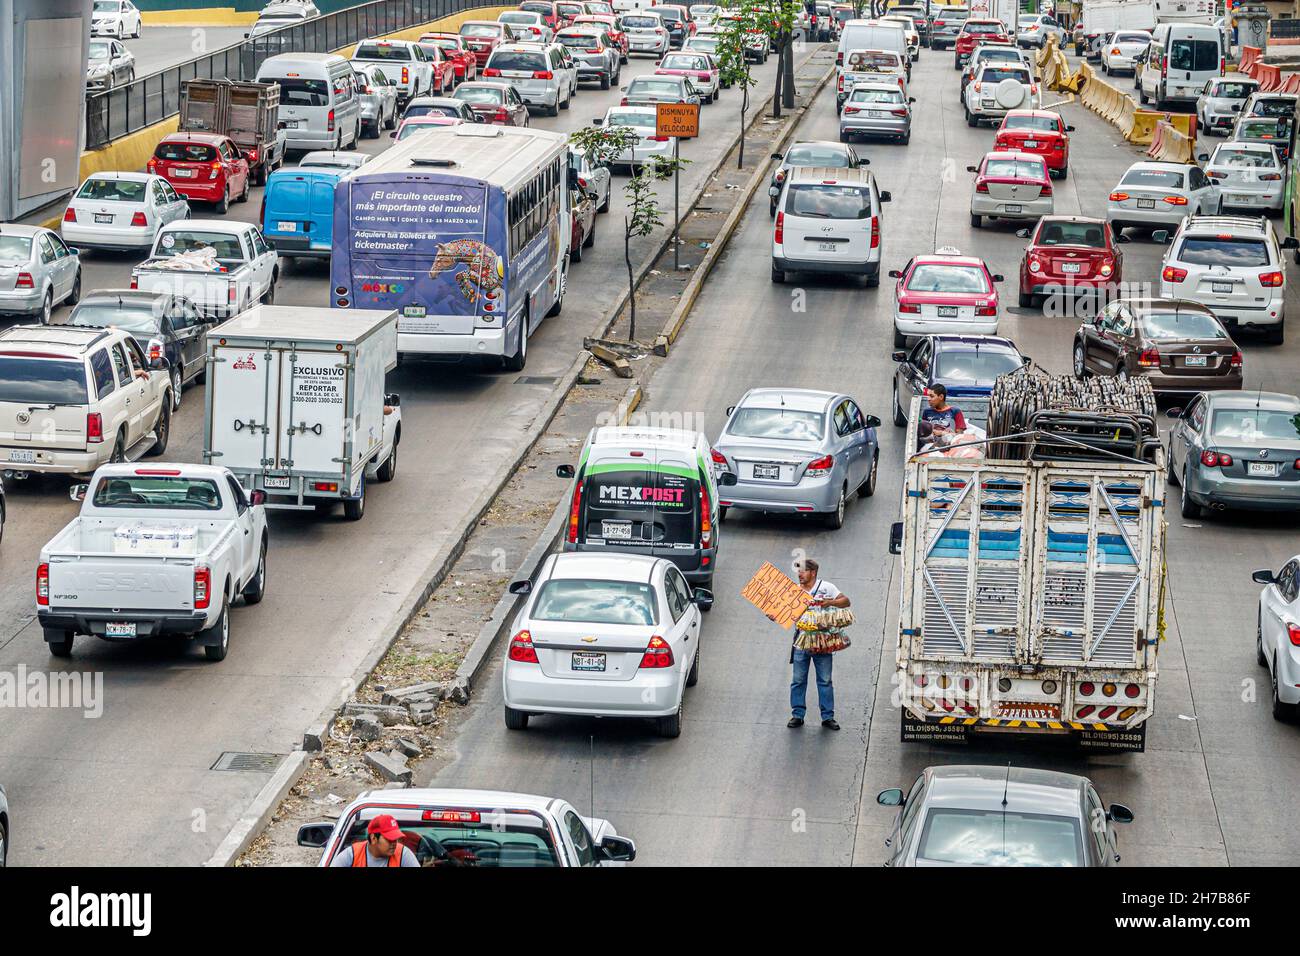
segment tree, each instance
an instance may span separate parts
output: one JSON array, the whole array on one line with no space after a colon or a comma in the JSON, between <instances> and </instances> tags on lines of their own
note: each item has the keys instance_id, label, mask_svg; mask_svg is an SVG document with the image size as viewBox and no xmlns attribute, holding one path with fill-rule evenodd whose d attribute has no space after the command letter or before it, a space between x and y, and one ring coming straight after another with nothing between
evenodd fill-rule
<instances>
[{"instance_id":1,"label":"tree","mask_svg":"<svg viewBox=\"0 0 1300 956\"><path fill-rule=\"evenodd\" d=\"M624 192L628 208L625 214L624 244L625 250L625 261L629 282L629 306L630 310L629 341L635 341L636 306L637 283L634 274L631 253L631 242L633 238L649 236L662 225L663 210L659 207L658 198L654 188L657 183L665 181L680 171L689 161L676 158L668 160L656 158L649 163L643 165L639 173L626 184Z\"/></svg>"},{"instance_id":2,"label":"tree","mask_svg":"<svg viewBox=\"0 0 1300 956\"><path fill-rule=\"evenodd\" d=\"M759 19L772 43L776 46L778 58L773 99L773 118L780 118L782 106L793 109L794 104L793 59L793 37L802 4L796 0L762 0L762 6L759 12Z\"/></svg>"},{"instance_id":3,"label":"tree","mask_svg":"<svg viewBox=\"0 0 1300 956\"><path fill-rule=\"evenodd\" d=\"M749 103L749 88L757 83L752 75L748 56L746 52L746 43L751 41L750 31L759 29L752 14L756 0L744 0L743 5L735 12L723 20L723 26L716 49L721 83L728 86L734 85L739 87L742 95L740 108L741 132L738 155L738 168L743 168L745 118Z\"/></svg>"}]
</instances>

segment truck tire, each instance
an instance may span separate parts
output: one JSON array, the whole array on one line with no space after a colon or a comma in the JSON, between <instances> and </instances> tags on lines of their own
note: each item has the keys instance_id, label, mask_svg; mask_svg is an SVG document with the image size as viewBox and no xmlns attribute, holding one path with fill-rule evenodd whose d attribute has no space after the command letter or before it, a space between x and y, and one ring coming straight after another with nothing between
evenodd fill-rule
<instances>
[{"instance_id":1,"label":"truck tire","mask_svg":"<svg viewBox=\"0 0 1300 956\"><path fill-rule=\"evenodd\" d=\"M504 357L503 366L507 371L518 372L524 369L527 359L527 341L528 337L527 320L527 311L521 319L520 341L517 351L512 355Z\"/></svg>"},{"instance_id":2,"label":"truck tire","mask_svg":"<svg viewBox=\"0 0 1300 956\"><path fill-rule=\"evenodd\" d=\"M172 397L168 395L164 397L154 431L156 439L155 443L144 453L143 457L160 457L165 453L169 442L172 406Z\"/></svg>"},{"instance_id":3,"label":"truck tire","mask_svg":"<svg viewBox=\"0 0 1300 956\"><path fill-rule=\"evenodd\" d=\"M71 657L74 635L72 631L43 628L44 639L48 646L50 655L61 658L67 658Z\"/></svg>"},{"instance_id":4,"label":"truck tire","mask_svg":"<svg viewBox=\"0 0 1300 956\"><path fill-rule=\"evenodd\" d=\"M504 705L503 712L505 726L510 730L525 730L528 725L529 714Z\"/></svg>"},{"instance_id":5,"label":"truck tire","mask_svg":"<svg viewBox=\"0 0 1300 956\"><path fill-rule=\"evenodd\" d=\"M246 604L251 605L260 603L265 595L266 583L266 558L268 547L265 536L261 543L258 565L254 576L244 589L242 593Z\"/></svg>"},{"instance_id":6,"label":"truck tire","mask_svg":"<svg viewBox=\"0 0 1300 956\"><path fill-rule=\"evenodd\" d=\"M383 483L390 482L395 476L397 468L398 452L398 447L400 440L400 430L396 433L394 442L389 456L381 465L376 473L376 480Z\"/></svg>"},{"instance_id":7,"label":"truck tire","mask_svg":"<svg viewBox=\"0 0 1300 956\"><path fill-rule=\"evenodd\" d=\"M351 521L355 521L359 520L363 517L365 508L366 484L364 474L361 480L361 484L357 498L349 498L343 499L345 517Z\"/></svg>"},{"instance_id":8,"label":"truck tire","mask_svg":"<svg viewBox=\"0 0 1300 956\"><path fill-rule=\"evenodd\" d=\"M228 654L229 646L229 626L228 603L223 593L221 611L217 619L211 627L200 631L197 636L198 640L204 642L204 653L208 661L218 662L224 660Z\"/></svg>"}]
</instances>

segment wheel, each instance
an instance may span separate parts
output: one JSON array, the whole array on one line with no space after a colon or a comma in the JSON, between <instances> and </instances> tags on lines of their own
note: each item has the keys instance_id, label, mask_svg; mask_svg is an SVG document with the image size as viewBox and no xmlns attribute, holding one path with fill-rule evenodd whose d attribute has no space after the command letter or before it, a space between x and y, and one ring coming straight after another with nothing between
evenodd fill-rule
<instances>
[{"instance_id":1,"label":"wheel","mask_svg":"<svg viewBox=\"0 0 1300 956\"><path fill-rule=\"evenodd\" d=\"M982 228L983 224L982 215L971 213L970 217L971 227L978 229Z\"/></svg>"},{"instance_id":2,"label":"wheel","mask_svg":"<svg viewBox=\"0 0 1300 956\"><path fill-rule=\"evenodd\" d=\"M528 338L527 313L520 318L520 336L519 347L514 355L506 357L503 361L504 367L507 371L518 372L524 369L527 359L527 344Z\"/></svg>"},{"instance_id":3,"label":"wheel","mask_svg":"<svg viewBox=\"0 0 1300 956\"><path fill-rule=\"evenodd\" d=\"M694 658L685 682L685 686L689 687L693 687L697 685L699 679L700 659L700 652L698 646Z\"/></svg>"},{"instance_id":4,"label":"wheel","mask_svg":"<svg viewBox=\"0 0 1300 956\"><path fill-rule=\"evenodd\" d=\"M840 529L843 525L846 503L846 493L844 488L842 487L838 497L837 505L835 509L825 514L823 519L826 526L831 529Z\"/></svg>"},{"instance_id":5,"label":"wheel","mask_svg":"<svg viewBox=\"0 0 1300 956\"><path fill-rule=\"evenodd\" d=\"M1068 174L1068 165L1060 169L1058 173L1059 179L1063 180L1067 178Z\"/></svg>"},{"instance_id":6,"label":"wheel","mask_svg":"<svg viewBox=\"0 0 1300 956\"><path fill-rule=\"evenodd\" d=\"M7 832L3 822L0 822L0 869L5 868L7 859L7 845L8 847Z\"/></svg>"},{"instance_id":7,"label":"wheel","mask_svg":"<svg viewBox=\"0 0 1300 956\"><path fill-rule=\"evenodd\" d=\"M215 212L220 215L224 215L229 211L230 199L228 187L223 194L222 198L215 206Z\"/></svg>"},{"instance_id":8,"label":"wheel","mask_svg":"<svg viewBox=\"0 0 1300 956\"><path fill-rule=\"evenodd\" d=\"M1181 481L1175 470L1174 461L1172 451L1172 439L1166 455L1166 475L1168 483L1176 487L1181 486Z\"/></svg>"},{"instance_id":9,"label":"wheel","mask_svg":"<svg viewBox=\"0 0 1300 956\"><path fill-rule=\"evenodd\" d=\"M856 492L859 498L867 498L873 496L876 487L878 470L879 453L877 451L873 456L872 462L868 476L863 485L858 488Z\"/></svg>"},{"instance_id":10,"label":"wheel","mask_svg":"<svg viewBox=\"0 0 1300 956\"><path fill-rule=\"evenodd\" d=\"M527 729L529 716L526 712L520 711L505 705L503 711L505 726L510 730L523 730Z\"/></svg>"},{"instance_id":11,"label":"wheel","mask_svg":"<svg viewBox=\"0 0 1300 956\"><path fill-rule=\"evenodd\" d=\"M583 247L590 247L594 244L596 227L596 222L594 218L590 229L582 244Z\"/></svg>"},{"instance_id":12,"label":"wheel","mask_svg":"<svg viewBox=\"0 0 1300 956\"><path fill-rule=\"evenodd\" d=\"M260 603L265 595L266 585L266 558L268 546L265 537L261 542L258 565L254 576L244 589L242 593L246 604L250 605Z\"/></svg>"},{"instance_id":13,"label":"wheel","mask_svg":"<svg viewBox=\"0 0 1300 956\"><path fill-rule=\"evenodd\" d=\"M960 56L954 56L954 70L961 70L962 66L961 60Z\"/></svg>"},{"instance_id":14,"label":"wheel","mask_svg":"<svg viewBox=\"0 0 1300 956\"><path fill-rule=\"evenodd\" d=\"M1105 60L1101 60L1100 69L1103 75L1108 75L1109 71Z\"/></svg>"},{"instance_id":15,"label":"wheel","mask_svg":"<svg viewBox=\"0 0 1300 956\"><path fill-rule=\"evenodd\" d=\"M841 128L839 132L839 141L842 143L846 143L850 142L850 136L848 132L842 128Z\"/></svg>"},{"instance_id":16,"label":"wheel","mask_svg":"<svg viewBox=\"0 0 1300 956\"><path fill-rule=\"evenodd\" d=\"M396 105L393 110L383 124L385 130L390 130L395 129L397 122L397 116Z\"/></svg>"},{"instance_id":17,"label":"wheel","mask_svg":"<svg viewBox=\"0 0 1300 956\"><path fill-rule=\"evenodd\" d=\"M612 197L612 185L598 209L598 213L607 213L609 210Z\"/></svg>"},{"instance_id":18,"label":"wheel","mask_svg":"<svg viewBox=\"0 0 1300 956\"><path fill-rule=\"evenodd\" d=\"M773 264L771 268L771 281L776 284L783 284L785 281L785 272L779 269Z\"/></svg>"},{"instance_id":19,"label":"wheel","mask_svg":"<svg viewBox=\"0 0 1300 956\"><path fill-rule=\"evenodd\" d=\"M108 464L114 464L125 461L125 435L123 431L119 430L115 442Z\"/></svg>"},{"instance_id":20,"label":"wheel","mask_svg":"<svg viewBox=\"0 0 1300 956\"><path fill-rule=\"evenodd\" d=\"M1284 340L1284 326L1280 322L1275 329L1268 330L1265 334L1265 340L1268 344L1277 345L1283 344Z\"/></svg>"},{"instance_id":21,"label":"wheel","mask_svg":"<svg viewBox=\"0 0 1300 956\"><path fill-rule=\"evenodd\" d=\"M216 643L204 643L204 649L205 656L209 661L218 662L226 658L229 648L229 622L228 605L223 595L220 615L211 627L198 632L197 638L202 641L212 641Z\"/></svg>"},{"instance_id":22,"label":"wheel","mask_svg":"<svg viewBox=\"0 0 1300 956\"><path fill-rule=\"evenodd\" d=\"M896 349L901 349L906 347L906 335L895 328L893 335L893 347Z\"/></svg>"},{"instance_id":23,"label":"wheel","mask_svg":"<svg viewBox=\"0 0 1300 956\"><path fill-rule=\"evenodd\" d=\"M880 278L878 270L877 272L866 275L866 286L869 288L878 288L880 283Z\"/></svg>"},{"instance_id":24,"label":"wheel","mask_svg":"<svg viewBox=\"0 0 1300 956\"><path fill-rule=\"evenodd\" d=\"M719 523L725 522L729 510L729 506L720 506L719 511Z\"/></svg>"},{"instance_id":25,"label":"wheel","mask_svg":"<svg viewBox=\"0 0 1300 956\"><path fill-rule=\"evenodd\" d=\"M905 427L907 423L906 416L901 407L896 380L892 391L892 399L891 401L893 424L898 427Z\"/></svg>"},{"instance_id":26,"label":"wheel","mask_svg":"<svg viewBox=\"0 0 1300 956\"><path fill-rule=\"evenodd\" d=\"M611 87L611 79L610 75L606 73L607 74L601 74L599 79L600 85L600 89L607 90Z\"/></svg>"},{"instance_id":27,"label":"wheel","mask_svg":"<svg viewBox=\"0 0 1300 956\"><path fill-rule=\"evenodd\" d=\"M1275 665L1271 678L1271 712L1274 719L1280 722L1289 722L1294 718L1297 708L1293 705L1282 702L1279 695L1279 687Z\"/></svg>"},{"instance_id":28,"label":"wheel","mask_svg":"<svg viewBox=\"0 0 1300 956\"><path fill-rule=\"evenodd\" d=\"M679 738L681 732L684 707L684 699L679 705L675 713L670 716L655 718L657 736L669 739Z\"/></svg>"},{"instance_id":29,"label":"wheel","mask_svg":"<svg viewBox=\"0 0 1300 956\"><path fill-rule=\"evenodd\" d=\"M382 483L386 483L392 481L395 476L397 468L398 452L398 446L399 442L395 438L390 454L377 471L376 476L376 480ZM400 438L400 431L397 437Z\"/></svg>"},{"instance_id":30,"label":"wheel","mask_svg":"<svg viewBox=\"0 0 1300 956\"><path fill-rule=\"evenodd\" d=\"M1195 519L1202 517L1202 508L1191 499L1187 490L1188 482L1188 469L1189 465L1185 463L1180 485L1182 490L1180 497L1180 511L1182 518Z\"/></svg>"},{"instance_id":31,"label":"wheel","mask_svg":"<svg viewBox=\"0 0 1300 956\"><path fill-rule=\"evenodd\" d=\"M1140 103L1145 106L1149 101L1149 100L1144 88L1138 83L1137 87Z\"/></svg>"},{"instance_id":32,"label":"wheel","mask_svg":"<svg viewBox=\"0 0 1300 956\"><path fill-rule=\"evenodd\" d=\"M559 104L559 109L564 110L569 110L571 105L572 91L570 95L565 98L563 102Z\"/></svg>"},{"instance_id":33,"label":"wheel","mask_svg":"<svg viewBox=\"0 0 1300 956\"><path fill-rule=\"evenodd\" d=\"M166 451L170 435L170 426L172 411L172 401L164 400L154 429L156 440L154 444L144 453L144 457L161 457Z\"/></svg>"},{"instance_id":34,"label":"wheel","mask_svg":"<svg viewBox=\"0 0 1300 956\"><path fill-rule=\"evenodd\" d=\"M1033 301L1033 295L1020 290L1018 294L1018 305L1022 308L1027 308L1032 307Z\"/></svg>"},{"instance_id":35,"label":"wheel","mask_svg":"<svg viewBox=\"0 0 1300 956\"><path fill-rule=\"evenodd\" d=\"M82 274L79 267L74 277L74 283L67 299L66 304L75 306L79 301L81 296L82 282Z\"/></svg>"},{"instance_id":36,"label":"wheel","mask_svg":"<svg viewBox=\"0 0 1300 956\"><path fill-rule=\"evenodd\" d=\"M170 372L170 376L172 395L172 407L173 411L177 410L181 407L182 397L182 387L181 374L179 368L173 367Z\"/></svg>"},{"instance_id":37,"label":"wheel","mask_svg":"<svg viewBox=\"0 0 1300 956\"><path fill-rule=\"evenodd\" d=\"M236 201L239 203L247 203L249 196L249 176L246 176L244 182L241 193Z\"/></svg>"},{"instance_id":38,"label":"wheel","mask_svg":"<svg viewBox=\"0 0 1300 956\"><path fill-rule=\"evenodd\" d=\"M52 656L63 658L71 657L74 635L72 631L63 630L43 629L44 638L48 646L49 652Z\"/></svg>"},{"instance_id":39,"label":"wheel","mask_svg":"<svg viewBox=\"0 0 1300 956\"><path fill-rule=\"evenodd\" d=\"M1268 661L1264 653L1262 642L1262 625L1257 612L1257 638L1256 642L1257 658L1257 664L1264 667L1268 667Z\"/></svg>"},{"instance_id":40,"label":"wheel","mask_svg":"<svg viewBox=\"0 0 1300 956\"><path fill-rule=\"evenodd\" d=\"M966 111L966 120L968 127L977 128L979 124L979 118L968 109Z\"/></svg>"},{"instance_id":41,"label":"wheel","mask_svg":"<svg viewBox=\"0 0 1300 956\"><path fill-rule=\"evenodd\" d=\"M53 306L53 294L52 289L47 291L46 295L43 301L40 319L42 325L49 325L51 322Z\"/></svg>"},{"instance_id":42,"label":"wheel","mask_svg":"<svg viewBox=\"0 0 1300 956\"><path fill-rule=\"evenodd\" d=\"M587 244L584 236L583 241L571 247L569 258L571 262L577 263L582 261L584 254L583 249Z\"/></svg>"},{"instance_id":43,"label":"wheel","mask_svg":"<svg viewBox=\"0 0 1300 956\"><path fill-rule=\"evenodd\" d=\"M344 508L344 513L347 520L354 521L360 520L364 514L365 506L366 484L364 475L362 476L359 492L356 498L348 498L343 500Z\"/></svg>"},{"instance_id":44,"label":"wheel","mask_svg":"<svg viewBox=\"0 0 1300 956\"><path fill-rule=\"evenodd\" d=\"M899 140L902 145L908 145L910 142L910 129L907 133L899 137Z\"/></svg>"},{"instance_id":45,"label":"wheel","mask_svg":"<svg viewBox=\"0 0 1300 956\"><path fill-rule=\"evenodd\" d=\"M557 104L544 108L544 115L555 117L559 115L560 106L559 105L557 95Z\"/></svg>"},{"instance_id":46,"label":"wheel","mask_svg":"<svg viewBox=\"0 0 1300 956\"><path fill-rule=\"evenodd\" d=\"M1074 378L1081 380L1085 378L1087 374L1085 349L1082 341L1075 341L1073 348L1073 354L1072 367Z\"/></svg>"}]
</instances>

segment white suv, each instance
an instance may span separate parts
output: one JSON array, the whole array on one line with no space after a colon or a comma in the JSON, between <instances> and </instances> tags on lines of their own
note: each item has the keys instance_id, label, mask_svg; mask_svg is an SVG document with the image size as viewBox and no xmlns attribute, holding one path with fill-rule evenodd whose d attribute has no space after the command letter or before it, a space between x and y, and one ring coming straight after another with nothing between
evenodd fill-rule
<instances>
[{"instance_id":1,"label":"white suv","mask_svg":"<svg viewBox=\"0 0 1300 956\"><path fill-rule=\"evenodd\" d=\"M481 74L484 79L499 79L514 88L522 101L528 106L541 108L545 115L556 116L561 109L568 109L572 98L577 90L577 65L568 51L558 44L511 43L498 45L492 52Z\"/></svg>"},{"instance_id":2,"label":"white suv","mask_svg":"<svg viewBox=\"0 0 1300 956\"><path fill-rule=\"evenodd\" d=\"M773 283L784 283L787 272L832 273L863 275L869 288L878 285L883 244L881 204L891 201L889 192L879 190L870 171L864 168L801 167L790 170L783 187L772 185L768 193L778 200L773 237L771 275Z\"/></svg>"},{"instance_id":3,"label":"white suv","mask_svg":"<svg viewBox=\"0 0 1300 956\"><path fill-rule=\"evenodd\" d=\"M965 112L968 125L974 127L984 120L1000 119L1013 109L1039 109L1041 105L1040 91L1028 67L1020 64L997 61L990 61L981 65L965 89Z\"/></svg>"},{"instance_id":4,"label":"white suv","mask_svg":"<svg viewBox=\"0 0 1300 956\"><path fill-rule=\"evenodd\" d=\"M1285 270L1281 249L1297 247L1294 237L1278 242L1266 217L1189 216L1182 222L1164 258L1161 276L1161 297L1190 299L1207 306L1228 329L1247 327L1264 331L1268 342L1281 345L1284 335Z\"/></svg>"},{"instance_id":5,"label":"white suv","mask_svg":"<svg viewBox=\"0 0 1300 956\"><path fill-rule=\"evenodd\" d=\"M169 371L165 359L148 360L129 332L117 328L23 325L0 330L0 465L5 475L22 477L29 473L88 474L103 464L162 454L167 449L173 404Z\"/></svg>"}]
</instances>

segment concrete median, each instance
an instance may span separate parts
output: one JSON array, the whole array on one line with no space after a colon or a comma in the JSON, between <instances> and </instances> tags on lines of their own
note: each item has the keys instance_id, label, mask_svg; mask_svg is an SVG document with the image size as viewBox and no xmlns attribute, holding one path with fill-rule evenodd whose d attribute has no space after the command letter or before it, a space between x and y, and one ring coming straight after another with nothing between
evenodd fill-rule
<instances>
[{"instance_id":1,"label":"concrete median","mask_svg":"<svg viewBox=\"0 0 1300 956\"><path fill-rule=\"evenodd\" d=\"M1191 164L1195 162L1194 142L1168 122L1161 120L1156 125L1152 142L1147 153L1148 157L1160 161L1187 164Z\"/></svg>"}]
</instances>

